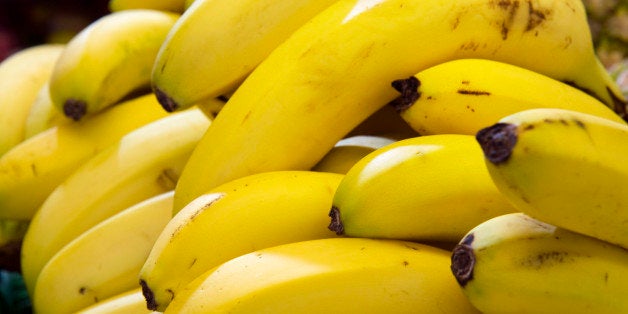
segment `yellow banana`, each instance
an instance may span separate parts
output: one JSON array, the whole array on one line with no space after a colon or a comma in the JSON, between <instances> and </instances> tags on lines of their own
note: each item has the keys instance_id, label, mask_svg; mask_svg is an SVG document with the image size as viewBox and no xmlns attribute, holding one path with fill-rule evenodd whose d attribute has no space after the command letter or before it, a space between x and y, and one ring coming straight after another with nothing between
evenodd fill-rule
<instances>
[{"instance_id":1,"label":"yellow banana","mask_svg":"<svg viewBox=\"0 0 628 314\"><path fill-rule=\"evenodd\" d=\"M593 53L586 15L581 0L552 1L438 0L415 1L401 0L340 0L310 20L279 46L251 73L233 95L202 139L189 160L175 191L175 208L180 208L209 188L241 176L270 170L309 169L344 136L364 119L395 98L395 90L389 85L393 80L413 75L428 67L453 59L476 57L508 62L571 83L589 91L610 106L623 101L616 85Z\"/></svg>"},{"instance_id":2,"label":"yellow banana","mask_svg":"<svg viewBox=\"0 0 628 314\"><path fill-rule=\"evenodd\" d=\"M340 174L346 174L354 164L367 155L375 150L384 146L395 142L396 140L390 137L371 135L356 135L340 140L312 169L313 171L339 173Z\"/></svg>"},{"instance_id":3,"label":"yellow banana","mask_svg":"<svg viewBox=\"0 0 628 314\"><path fill-rule=\"evenodd\" d=\"M392 240L352 238L329 238L291 243L260 250L232 259L198 277L176 296L164 313L369 313L478 313L457 286L449 270L449 252L444 250L417 243Z\"/></svg>"},{"instance_id":4,"label":"yellow banana","mask_svg":"<svg viewBox=\"0 0 628 314\"><path fill-rule=\"evenodd\" d=\"M30 224L22 245L22 270L25 284L31 296L39 273L53 255L74 238L103 220L144 199L173 189L179 174L196 144L209 125L209 121L200 110L194 108L158 120L130 132L110 147L88 160L52 192L33 217Z\"/></svg>"},{"instance_id":5,"label":"yellow banana","mask_svg":"<svg viewBox=\"0 0 628 314\"><path fill-rule=\"evenodd\" d=\"M76 312L76 314L145 314L156 313L146 308L146 303L140 287L136 288L101 301L88 307L82 309Z\"/></svg>"},{"instance_id":6,"label":"yellow banana","mask_svg":"<svg viewBox=\"0 0 628 314\"><path fill-rule=\"evenodd\" d=\"M137 275L157 238L172 216L173 191L163 193L140 202L101 222L78 236L57 252L43 268L37 280L32 300L34 311L38 313L71 313L123 292L137 287Z\"/></svg>"},{"instance_id":7,"label":"yellow banana","mask_svg":"<svg viewBox=\"0 0 628 314\"><path fill-rule=\"evenodd\" d=\"M335 192L333 206L330 212L331 221L329 228L339 234L355 237L389 238L421 241L456 242L472 227L489 218L516 211L493 183L484 163L482 152L472 135L442 134L422 136L399 141L374 151L355 164L343 179Z\"/></svg>"},{"instance_id":8,"label":"yellow banana","mask_svg":"<svg viewBox=\"0 0 628 314\"><path fill-rule=\"evenodd\" d=\"M504 116L527 109L548 107L568 109L596 115L622 123L626 122L611 109L598 100L582 91L552 78L530 70L506 63L485 59L458 59L434 66L406 79L397 80L393 84L398 87L401 96L391 103L398 111L403 119L420 134L432 134L453 133L474 135L478 130L494 123Z\"/></svg>"},{"instance_id":9,"label":"yellow banana","mask_svg":"<svg viewBox=\"0 0 628 314\"><path fill-rule=\"evenodd\" d=\"M521 211L535 218L560 227L607 241L628 248L628 162L628 125L587 114L561 109L531 109L504 117L497 123L479 131L476 137L484 152L487 167L493 180L502 193Z\"/></svg>"},{"instance_id":10,"label":"yellow banana","mask_svg":"<svg viewBox=\"0 0 628 314\"><path fill-rule=\"evenodd\" d=\"M470 230L453 251L451 261L451 269L465 294L473 305L483 313L600 313L628 313L628 303L625 297L628 292L628 251L617 246L534 219L522 213L513 213L494 218L482 223Z\"/></svg>"},{"instance_id":11,"label":"yellow banana","mask_svg":"<svg viewBox=\"0 0 628 314\"><path fill-rule=\"evenodd\" d=\"M111 12L116 12L125 10L136 9L149 9L156 10L169 11L177 13L183 13L185 8L184 9L185 0L109 0L108 7Z\"/></svg>"},{"instance_id":12,"label":"yellow banana","mask_svg":"<svg viewBox=\"0 0 628 314\"><path fill-rule=\"evenodd\" d=\"M150 88L150 73L159 49L167 34L178 18L178 14L154 10L136 9L111 13L94 21L70 40L55 65L50 80L50 94L54 105L67 116L75 120L81 119L84 115L97 112L116 103L133 92Z\"/></svg>"},{"instance_id":13,"label":"yellow banana","mask_svg":"<svg viewBox=\"0 0 628 314\"><path fill-rule=\"evenodd\" d=\"M163 311L185 285L206 271L230 259L255 250L291 242L336 236L326 228L326 214L331 203L334 191L342 178L340 174L305 171L281 171L257 174L232 181L215 188L191 202L170 221L157 240L140 273L140 280L149 309Z\"/></svg>"},{"instance_id":14,"label":"yellow banana","mask_svg":"<svg viewBox=\"0 0 628 314\"><path fill-rule=\"evenodd\" d=\"M164 109L170 112L188 107L206 99L215 97L234 90L244 79L271 51L288 37L299 27L336 0L291 0L287 1L265 0L214 0L212 1L199 1L187 9L168 35L156 59L151 81L153 89Z\"/></svg>"},{"instance_id":15,"label":"yellow banana","mask_svg":"<svg viewBox=\"0 0 628 314\"><path fill-rule=\"evenodd\" d=\"M47 81L39 91L35 99L30 108L24 124L24 136L26 140L54 126L72 122L72 120L66 117L53 105L49 92L49 85Z\"/></svg>"},{"instance_id":16,"label":"yellow banana","mask_svg":"<svg viewBox=\"0 0 628 314\"><path fill-rule=\"evenodd\" d=\"M25 139L24 124L31 106L35 100L39 91L48 80L53 70L54 65L65 46L61 44L44 44L24 49L14 53L0 63L0 156Z\"/></svg>"},{"instance_id":17,"label":"yellow banana","mask_svg":"<svg viewBox=\"0 0 628 314\"><path fill-rule=\"evenodd\" d=\"M153 95L149 94L119 104L94 115L77 122L67 123L51 128L24 141L16 146L0 158L0 217L27 220L31 219L35 212L53 190L78 167L91 157L102 151L130 132L146 124L168 116L159 106Z\"/></svg>"}]
</instances>

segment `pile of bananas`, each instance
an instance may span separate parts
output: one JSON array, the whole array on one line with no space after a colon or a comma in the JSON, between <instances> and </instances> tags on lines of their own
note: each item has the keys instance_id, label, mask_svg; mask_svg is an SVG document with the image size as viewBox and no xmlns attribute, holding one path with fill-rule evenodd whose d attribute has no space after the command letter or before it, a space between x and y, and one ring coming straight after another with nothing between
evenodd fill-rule
<instances>
[{"instance_id":1,"label":"pile of bananas","mask_svg":"<svg viewBox=\"0 0 628 314\"><path fill-rule=\"evenodd\" d=\"M35 313L419 313L584 313L628 313L628 140L626 72L610 73L596 54L582 0L423 0L211 0L110 0L111 13L91 23L65 44L46 44L21 50L0 64L0 218L4 225L2 244L20 243L19 267Z\"/></svg>"}]
</instances>

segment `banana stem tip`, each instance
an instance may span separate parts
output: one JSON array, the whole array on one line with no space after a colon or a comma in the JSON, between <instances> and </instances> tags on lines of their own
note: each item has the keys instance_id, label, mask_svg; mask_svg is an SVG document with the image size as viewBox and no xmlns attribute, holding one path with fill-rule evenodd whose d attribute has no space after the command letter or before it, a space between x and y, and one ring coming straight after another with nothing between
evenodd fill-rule
<instances>
[{"instance_id":1,"label":"banana stem tip","mask_svg":"<svg viewBox=\"0 0 628 314\"><path fill-rule=\"evenodd\" d=\"M451 263L451 270L456 279L460 286L464 287L469 281L473 279L473 271L475 263L475 256L473 250L470 245L474 238L473 234L470 234L465 237L463 241L454 248L452 252Z\"/></svg>"},{"instance_id":2,"label":"banana stem tip","mask_svg":"<svg viewBox=\"0 0 628 314\"><path fill-rule=\"evenodd\" d=\"M409 78L396 80L391 83L391 86L401 94L400 96L389 103L395 110L397 112L402 112L410 107L419 99L421 94L417 89L421 86L419 79L414 76L410 76Z\"/></svg>"},{"instance_id":3,"label":"banana stem tip","mask_svg":"<svg viewBox=\"0 0 628 314\"><path fill-rule=\"evenodd\" d=\"M63 111L66 116L76 121L80 120L87 112L87 105L84 101L73 99L69 99L65 101L63 107Z\"/></svg>"},{"instance_id":4,"label":"banana stem tip","mask_svg":"<svg viewBox=\"0 0 628 314\"><path fill-rule=\"evenodd\" d=\"M334 231L337 235L341 235L344 234L344 227L341 220L340 215L340 211L336 206L332 206L332 207L329 213L329 217L331 217L331 221L328 227L331 231Z\"/></svg>"},{"instance_id":5,"label":"banana stem tip","mask_svg":"<svg viewBox=\"0 0 628 314\"><path fill-rule=\"evenodd\" d=\"M494 164L498 164L508 160L517 141L517 126L512 124L504 123L497 123L489 127L484 128L477 132L476 139L480 145L486 158Z\"/></svg>"}]
</instances>

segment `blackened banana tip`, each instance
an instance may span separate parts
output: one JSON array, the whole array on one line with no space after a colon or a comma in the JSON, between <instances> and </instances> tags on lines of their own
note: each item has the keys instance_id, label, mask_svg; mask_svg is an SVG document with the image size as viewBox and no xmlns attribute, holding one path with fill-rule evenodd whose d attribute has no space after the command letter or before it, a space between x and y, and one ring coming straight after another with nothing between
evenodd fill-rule
<instances>
[{"instance_id":1,"label":"blackened banana tip","mask_svg":"<svg viewBox=\"0 0 628 314\"><path fill-rule=\"evenodd\" d=\"M473 279L473 272L475 264L475 256L473 250L470 245L465 243L459 244L453 249L451 259L451 264L450 268L454 276L461 287L465 287L468 282Z\"/></svg>"},{"instance_id":2,"label":"blackened banana tip","mask_svg":"<svg viewBox=\"0 0 628 314\"><path fill-rule=\"evenodd\" d=\"M512 124L504 123L497 123L489 127L482 129L476 133L476 139L482 149L486 159L487 159L494 164L499 164L508 160L517 141L517 126Z\"/></svg>"},{"instance_id":3,"label":"blackened banana tip","mask_svg":"<svg viewBox=\"0 0 628 314\"><path fill-rule=\"evenodd\" d=\"M401 95L389 103L397 112L401 112L405 110L411 106L419 99L421 94L418 90L420 83L419 79L414 76L410 76L409 78L396 80L391 83L391 86L401 94Z\"/></svg>"},{"instance_id":4,"label":"blackened banana tip","mask_svg":"<svg viewBox=\"0 0 628 314\"><path fill-rule=\"evenodd\" d=\"M73 99L69 99L64 102L63 109L64 115L76 121L80 120L87 112L87 106L86 102L79 100Z\"/></svg>"},{"instance_id":5,"label":"blackened banana tip","mask_svg":"<svg viewBox=\"0 0 628 314\"><path fill-rule=\"evenodd\" d=\"M328 229L334 232L338 235L340 235L344 234L344 227L341 220L340 216L340 212L338 208L336 206L332 206L332 207L329 213L329 217L331 217L331 221L329 225L328 224Z\"/></svg>"},{"instance_id":6,"label":"blackened banana tip","mask_svg":"<svg viewBox=\"0 0 628 314\"><path fill-rule=\"evenodd\" d=\"M156 311L157 309L157 304L154 295L153 291L149 288L145 280L140 279L140 283L139 281L141 287L142 293L146 301L147 309L152 311Z\"/></svg>"},{"instance_id":7,"label":"blackened banana tip","mask_svg":"<svg viewBox=\"0 0 628 314\"><path fill-rule=\"evenodd\" d=\"M165 110L168 112L172 112L176 111L179 107L179 105L169 96L164 92L158 88L154 88L154 93L158 101L163 108Z\"/></svg>"}]
</instances>

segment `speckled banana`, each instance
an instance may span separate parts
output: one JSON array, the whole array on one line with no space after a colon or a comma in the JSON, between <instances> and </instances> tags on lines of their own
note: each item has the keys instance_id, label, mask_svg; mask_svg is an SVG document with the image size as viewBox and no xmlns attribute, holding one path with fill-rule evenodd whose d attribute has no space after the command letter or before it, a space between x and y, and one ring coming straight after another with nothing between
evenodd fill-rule
<instances>
[{"instance_id":1,"label":"speckled banana","mask_svg":"<svg viewBox=\"0 0 628 314\"><path fill-rule=\"evenodd\" d=\"M561 109L531 109L507 116L495 124L479 131L476 137L484 152L487 167L493 180L501 192L521 211L535 218L557 226L607 241L628 248L628 162L628 125L587 114Z\"/></svg>"},{"instance_id":2,"label":"speckled banana","mask_svg":"<svg viewBox=\"0 0 628 314\"><path fill-rule=\"evenodd\" d=\"M292 242L337 236L325 228L327 223L326 214L332 201L334 191L343 176L335 173L322 173L307 171L280 171L263 173L241 178L224 184L195 199L174 216L157 240L140 273L140 280L149 309L163 311L185 285L206 271L230 259L254 250Z\"/></svg>"},{"instance_id":3,"label":"speckled banana","mask_svg":"<svg viewBox=\"0 0 628 314\"><path fill-rule=\"evenodd\" d=\"M183 290L166 309L165 313L374 313L413 313L418 311L426 313L478 313L457 286L449 270L449 252L422 244L392 240L353 238L329 238L324 239L296 242L256 251L230 260L198 277Z\"/></svg>"},{"instance_id":4,"label":"speckled banana","mask_svg":"<svg viewBox=\"0 0 628 314\"><path fill-rule=\"evenodd\" d=\"M109 0L108 7L111 12L116 12L125 10L138 9L146 9L168 11L178 13L183 13L185 8L184 9L185 0Z\"/></svg>"},{"instance_id":5,"label":"speckled banana","mask_svg":"<svg viewBox=\"0 0 628 314\"><path fill-rule=\"evenodd\" d=\"M22 271L27 290L32 295L39 272L53 255L74 238L103 220L144 199L173 189L179 175L191 152L210 123L206 116L199 109L193 108L163 118L141 127L127 134L116 143L87 161L54 190L41 206L32 219L22 246Z\"/></svg>"},{"instance_id":6,"label":"speckled banana","mask_svg":"<svg viewBox=\"0 0 628 314\"><path fill-rule=\"evenodd\" d=\"M463 291L473 305L483 313L623 313L628 312L628 303L625 296L628 291L628 251L620 247L577 233L560 228L532 218L522 213L513 213L493 218L480 224L469 231L452 253L451 268Z\"/></svg>"},{"instance_id":7,"label":"speckled banana","mask_svg":"<svg viewBox=\"0 0 628 314\"><path fill-rule=\"evenodd\" d=\"M393 143L397 140L389 137L373 135L356 135L340 140L312 169L313 171L328 172L343 174L345 175L354 164L367 155L377 149L389 144Z\"/></svg>"},{"instance_id":8,"label":"speckled banana","mask_svg":"<svg viewBox=\"0 0 628 314\"><path fill-rule=\"evenodd\" d=\"M147 314L156 313L146 308L146 302L142 293L141 288L136 288L109 298L75 312L77 314Z\"/></svg>"},{"instance_id":9,"label":"speckled banana","mask_svg":"<svg viewBox=\"0 0 628 314\"><path fill-rule=\"evenodd\" d=\"M551 1L437 0L418 1L398 0L339 0L300 28L265 59L238 88L199 144L187 164L175 192L175 208L180 208L208 189L230 180L257 172L293 169L309 169L342 138L358 124L398 95L390 85L393 80L411 76L426 68L452 59L467 58L486 58L515 64L586 89L607 104L624 103L615 83L594 55L584 8L580 0Z\"/></svg>"},{"instance_id":10,"label":"speckled banana","mask_svg":"<svg viewBox=\"0 0 628 314\"><path fill-rule=\"evenodd\" d=\"M210 1L200 1L189 7L169 33L156 59L151 82L153 89L164 109L170 112L187 108L199 102L234 90L245 78L271 51L288 37L299 27L336 0L291 0L287 1L267 0L214 0Z\"/></svg>"},{"instance_id":11,"label":"speckled banana","mask_svg":"<svg viewBox=\"0 0 628 314\"><path fill-rule=\"evenodd\" d=\"M0 63L0 110L0 156L25 139L24 124L31 106L35 100L39 91L48 80L53 70L54 65L65 46L60 44L44 44L17 51Z\"/></svg>"},{"instance_id":12,"label":"speckled banana","mask_svg":"<svg viewBox=\"0 0 628 314\"><path fill-rule=\"evenodd\" d=\"M472 135L442 134L423 136L402 140L374 151L356 163L345 176L335 192L329 228L339 234L354 237L388 238L421 241L450 242L456 243L472 227L485 220L505 213L514 212L514 208L500 192L492 181L484 163L482 151Z\"/></svg>"},{"instance_id":13,"label":"speckled banana","mask_svg":"<svg viewBox=\"0 0 628 314\"><path fill-rule=\"evenodd\" d=\"M123 292L137 287L137 275L157 238L172 216L173 191L169 191L139 202L89 229L67 244L50 259L43 268L37 280L32 300L33 308L36 313L71 313Z\"/></svg>"},{"instance_id":14,"label":"speckled banana","mask_svg":"<svg viewBox=\"0 0 628 314\"><path fill-rule=\"evenodd\" d=\"M94 21L70 40L55 65L50 81L50 92L54 105L67 116L75 120L80 120L84 115L97 112L118 102L125 97L138 90L149 89L150 83L150 73L160 47L169 31L178 18L178 14L155 10L137 9L111 13Z\"/></svg>"},{"instance_id":15,"label":"speckled banana","mask_svg":"<svg viewBox=\"0 0 628 314\"><path fill-rule=\"evenodd\" d=\"M574 87L539 73L510 64L486 59L459 59L436 65L408 78L397 80L393 83L399 90L401 96L390 104L398 110L403 119L420 134L433 134L452 133L473 135L480 129L496 122L503 117L522 110L547 107L568 109L596 115L622 123L626 122L610 108L595 98Z\"/></svg>"},{"instance_id":16,"label":"speckled banana","mask_svg":"<svg viewBox=\"0 0 628 314\"><path fill-rule=\"evenodd\" d=\"M168 116L159 106L153 95L146 95L119 104L77 122L66 123L49 129L26 140L16 146L0 158L0 217L18 219L29 220L53 190L67 178L73 171L90 158L113 144L128 133L146 124Z\"/></svg>"},{"instance_id":17,"label":"speckled banana","mask_svg":"<svg viewBox=\"0 0 628 314\"><path fill-rule=\"evenodd\" d=\"M68 118L54 106L50 97L49 90L49 85L47 81L39 91L35 99L30 108L24 124L24 136L26 140L54 126L72 122L72 120Z\"/></svg>"}]
</instances>

